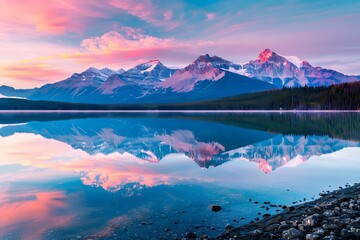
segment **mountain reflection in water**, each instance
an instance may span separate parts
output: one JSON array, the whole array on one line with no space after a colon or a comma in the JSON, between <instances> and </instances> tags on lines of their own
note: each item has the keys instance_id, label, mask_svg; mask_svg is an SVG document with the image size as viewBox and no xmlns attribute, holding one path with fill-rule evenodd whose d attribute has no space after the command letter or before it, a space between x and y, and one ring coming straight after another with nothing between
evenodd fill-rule
<instances>
[{"instance_id":1,"label":"mountain reflection in water","mask_svg":"<svg viewBox=\"0 0 360 240\"><path fill-rule=\"evenodd\" d=\"M294 185L299 184L288 178L294 174L290 168L299 167L304 162L312 162L311 171L318 171L317 160L326 167L323 162L312 157L317 156L329 156L345 149L359 150L359 114L155 114L115 114L109 115L100 114L36 115L8 114L0 116L0 196L0 211L4 217L0 221L0 237L11 239L49 239L60 234L72 238L85 229L89 233L101 235L109 225L126 225L138 221L155 218L148 205L156 204L151 207L173 219L186 219L190 216L171 215L173 208L186 205L197 209L201 203L209 204L220 199L225 199L223 205L239 211L220 213L213 220L222 224L241 212L248 216L253 216L257 210L248 210L247 196L262 196L265 192L275 201L289 202L291 198L278 191L289 187L284 181ZM338 178L330 181L344 182L339 176L347 175L352 180L354 175L348 172L353 163L344 161ZM198 219L194 218L181 225L177 231L185 231ZM294 192L292 197L315 193L317 185L313 184L313 190ZM317 174L314 178L329 178L330 171ZM309 171L299 169L298 176L305 176ZM88 190L74 182L80 179L82 185L92 187ZM133 232L129 231L123 237L130 239ZM279 189L271 193L267 192L268 187ZM163 204L164 196L173 200ZM207 213L198 213L199 217L209 217ZM168 223L159 221L161 229ZM75 220L89 217L92 213L91 220ZM156 227L149 227L150 231L156 232ZM63 231L73 225L74 230ZM301 183L307 188L308 180ZM259 179L269 179L262 182L255 182ZM273 174L284 167L280 174ZM153 196L150 203L147 194ZM115 195L118 203L113 203ZM265 178L264 173L272 176ZM200 195L196 196L195 187ZM165 190L163 186L172 187ZM99 211L105 213L98 216Z\"/></svg>"}]
</instances>

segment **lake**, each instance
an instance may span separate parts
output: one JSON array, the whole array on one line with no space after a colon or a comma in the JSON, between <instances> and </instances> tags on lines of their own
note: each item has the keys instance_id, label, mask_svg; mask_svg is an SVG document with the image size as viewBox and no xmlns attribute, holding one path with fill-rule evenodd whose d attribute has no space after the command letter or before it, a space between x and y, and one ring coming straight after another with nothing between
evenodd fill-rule
<instances>
[{"instance_id":1,"label":"lake","mask_svg":"<svg viewBox=\"0 0 360 240\"><path fill-rule=\"evenodd\" d=\"M161 113L24 113L0 114L0 239L171 239L184 236L185 232L192 231L214 237L224 230L225 225L239 226L267 213L274 214L282 208L262 203L267 202L276 205L290 205L318 198L320 192L337 189L360 181L360 113ZM214 213L211 209L212 204L222 206L221 211Z\"/></svg>"}]
</instances>

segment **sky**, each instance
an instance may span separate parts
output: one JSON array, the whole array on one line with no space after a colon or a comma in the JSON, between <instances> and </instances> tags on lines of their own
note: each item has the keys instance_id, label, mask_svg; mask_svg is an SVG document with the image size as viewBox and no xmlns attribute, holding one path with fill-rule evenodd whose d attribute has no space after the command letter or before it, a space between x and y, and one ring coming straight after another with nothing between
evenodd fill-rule
<instances>
[{"instance_id":1,"label":"sky","mask_svg":"<svg viewBox=\"0 0 360 240\"><path fill-rule=\"evenodd\" d=\"M279 54L287 56L297 56L313 65L329 68L348 74L360 74L360 0L260 0L256 1L238 0L118 0L0 0L0 85L9 85L18 88L31 88L65 79L75 72L81 72L91 66L99 68L127 69L150 59L158 59L169 67L181 67L190 63L200 55L206 53L219 56L237 63L244 63L250 60L254 60L263 49L268 48Z\"/></svg>"}]
</instances>

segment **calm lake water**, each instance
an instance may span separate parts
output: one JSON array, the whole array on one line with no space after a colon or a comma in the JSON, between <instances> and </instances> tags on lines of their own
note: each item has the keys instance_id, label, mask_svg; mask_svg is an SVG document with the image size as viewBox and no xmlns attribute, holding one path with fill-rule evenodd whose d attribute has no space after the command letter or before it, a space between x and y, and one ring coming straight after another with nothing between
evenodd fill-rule
<instances>
[{"instance_id":1,"label":"calm lake water","mask_svg":"<svg viewBox=\"0 0 360 240\"><path fill-rule=\"evenodd\" d=\"M274 214L278 208L262 208L264 200L279 205L318 198L319 192L330 190L360 181L360 113L264 113L258 114L150 113L123 114L119 113L85 114L66 113L60 114L0 114L0 239L152 239L182 237L185 232L191 231L212 236L218 235L228 223L234 226L239 226L267 213ZM222 206L221 212L211 212L213 203Z\"/></svg>"}]
</instances>

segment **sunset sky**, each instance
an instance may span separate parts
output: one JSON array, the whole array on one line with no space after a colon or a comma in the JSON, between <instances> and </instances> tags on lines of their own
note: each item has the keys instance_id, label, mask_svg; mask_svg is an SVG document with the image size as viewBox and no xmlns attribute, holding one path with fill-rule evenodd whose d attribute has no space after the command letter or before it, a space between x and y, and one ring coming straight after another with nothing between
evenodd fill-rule
<instances>
[{"instance_id":1,"label":"sunset sky","mask_svg":"<svg viewBox=\"0 0 360 240\"><path fill-rule=\"evenodd\" d=\"M207 53L219 56L238 63L242 63L256 58L260 51L267 48L284 55L296 55L312 64L334 69L347 74L360 74L360 1L354 0L331 1L325 0L304 1L298 0L267 0L259 1L237 0L216 1L212 0L102 0L0 0L0 85L8 85L20 88L37 87L47 83L63 80L75 72L81 72L91 66L99 68L108 67L115 69L128 68L150 59L158 59L170 67L181 67L193 61L198 55Z\"/></svg>"}]
</instances>

